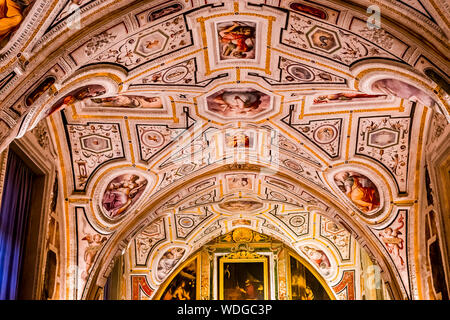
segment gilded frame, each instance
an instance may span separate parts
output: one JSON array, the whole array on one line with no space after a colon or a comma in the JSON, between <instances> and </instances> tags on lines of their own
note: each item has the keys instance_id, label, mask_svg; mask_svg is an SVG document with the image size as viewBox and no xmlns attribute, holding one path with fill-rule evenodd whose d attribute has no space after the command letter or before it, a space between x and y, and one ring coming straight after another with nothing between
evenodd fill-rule
<instances>
[{"instance_id":1,"label":"gilded frame","mask_svg":"<svg viewBox=\"0 0 450 320\"><path fill-rule=\"evenodd\" d=\"M268 267L269 257L245 251L242 251L237 253L232 253L228 255L220 257L217 257L219 261L219 300L225 300L224 293L224 264L229 263L237 264L242 263L257 263L262 264L263 270L263 275L262 273L263 281L263 292L264 300L269 300L269 294L270 290L269 285L269 278Z\"/></svg>"}]
</instances>

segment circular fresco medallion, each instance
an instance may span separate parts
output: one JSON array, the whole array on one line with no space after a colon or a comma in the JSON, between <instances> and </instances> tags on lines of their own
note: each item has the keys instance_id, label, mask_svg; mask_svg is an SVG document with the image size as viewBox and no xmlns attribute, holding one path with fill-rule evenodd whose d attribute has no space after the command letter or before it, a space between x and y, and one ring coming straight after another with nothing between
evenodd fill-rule
<instances>
[{"instance_id":1,"label":"circular fresco medallion","mask_svg":"<svg viewBox=\"0 0 450 320\"><path fill-rule=\"evenodd\" d=\"M168 70L164 73L162 77L162 81L166 83L175 83L183 79L189 72L188 68L184 66L177 66Z\"/></svg>"},{"instance_id":2,"label":"circular fresco medallion","mask_svg":"<svg viewBox=\"0 0 450 320\"><path fill-rule=\"evenodd\" d=\"M290 64L286 69L289 74L295 78L302 81L309 81L313 80L314 76L313 73L306 68L298 64Z\"/></svg>"},{"instance_id":3,"label":"circular fresco medallion","mask_svg":"<svg viewBox=\"0 0 450 320\"><path fill-rule=\"evenodd\" d=\"M330 125L325 125L318 127L314 132L314 139L317 143L321 144L325 144L330 143L336 139L338 134L337 130L334 126Z\"/></svg>"},{"instance_id":4,"label":"circular fresco medallion","mask_svg":"<svg viewBox=\"0 0 450 320\"><path fill-rule=\"evenodd\" d=\"M181 227L185 228L189 228L193 226L194 224L194 222L192 218L184 217L183 217L179 219L179 223Z\"/></svg>"},{"instance_id":5,"label":"circular fresco medallion","mask_svg":"<svg viewBox=\"0 0 450 320\"><path fill-rule=\"evenodd\" d=\"M153 130L149 130L142 133L141 138L142 143L149 147L153 148L162 146L164 142L164 138L162 134L157 131Z\"/></svg>"},{"instance_id":6,"label":"circular fresco medallion","mask_svg":"<svg viewBox=\"0 0 450 320\"><path fill-rule=\"evenodd\" d=\"M289 223L293 226L295 227L299 227L303 225L305 222L305 218L301 216L297 215L298 216L293 216L293 217L289 219Z\"/></svg>"}]
</instances>

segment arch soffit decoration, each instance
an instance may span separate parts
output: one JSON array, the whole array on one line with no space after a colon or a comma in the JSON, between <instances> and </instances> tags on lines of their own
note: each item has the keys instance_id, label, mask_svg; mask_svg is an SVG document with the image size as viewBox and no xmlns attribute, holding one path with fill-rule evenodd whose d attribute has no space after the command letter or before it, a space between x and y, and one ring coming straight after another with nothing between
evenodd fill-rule
<instances>
[{"instance_id":1,"label":"arch soffit decoration","mask_svg":"<svg viewBox=\"0 0 450 320\"><path fill-rule=\"evenodd\" d=\"M154 222L169 216L173 218L174 214L178 212L177 208L192 201L193 196L186 196L186 190L192 187L196 187L203 182L218 179L222 171L220 167L203 174L173 184L149 199L142 206L130 219L123 221L119 228L114 231L96 261L94 271L89 280L88 286L85 290L85 297L89 297L98 284L102 286L112 267L115 257L123 252L131 243L137 234ZM296 186L295 194L301 189L308 190L310 198L308 202L292 193L289 205L299 208L303 211L323 216L333 221L347 229L358 243L372 255L373 259L379 263L382 270L382 274L391 285L395 295L401 296L399 285L401 281L393 261L387 258L380 243L367 227L359 223L355 218L355 214L343 209L338 200L331 199L317 193L317 191L282 173L277 173L273 179ZM247 200L256 200L266 203L265 208L272 203L280 203L278 199L268 201L253 193L249 193L243 196ZM258 171L261 167L254 166L253 170L248 170L227 171L227 175L240 174L259 175ZM275 192L287 194L285 190L273 184L268 186ZM215 234L200 240L199 244L208 242L220 234ZM184 194L185 198L175 204L171 202L180 194ZM226 199L237 199L236 195L224 194L219 198ZM204 189L206 194L214 188L219 189L221 185L213 185ZM193 207L208 206L208 201ZM200 192L193 197L200 198L204 195ZM319 204L328 204L326 210ZM191 253L195 249L189 248ZM258 179L263 180L263 175Z\"/></svg>"}]
</instances>

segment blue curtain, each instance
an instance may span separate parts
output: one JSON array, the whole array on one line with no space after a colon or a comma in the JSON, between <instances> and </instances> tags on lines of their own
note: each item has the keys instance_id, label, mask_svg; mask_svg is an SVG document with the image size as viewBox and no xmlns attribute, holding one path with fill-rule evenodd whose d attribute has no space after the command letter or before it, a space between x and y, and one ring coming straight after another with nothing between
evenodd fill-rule
<instances>
[{"instance_id":1,"label":"blue curtain","mask_svg":"<svg viewBox=\"0 0 450 320\"><path fill-rule=\"evenodd\" d=\"M0 300L12 300L17 298L18 292L18 287L20 279L22 254L24 250L28 216L32 189L33 173L27 165L10 149L9 153L3 189L3 193L0 211Z\"/></svg>"}]
</instances>

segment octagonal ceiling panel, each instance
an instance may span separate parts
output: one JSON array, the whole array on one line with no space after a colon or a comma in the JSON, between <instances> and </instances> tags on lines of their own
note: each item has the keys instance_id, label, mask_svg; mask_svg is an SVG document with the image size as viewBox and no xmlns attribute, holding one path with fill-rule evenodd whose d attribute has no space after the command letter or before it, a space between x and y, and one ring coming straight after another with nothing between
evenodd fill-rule
<instances>
[{"instance_id":1,"label":"octagonal ceiling panel","mask_svg":"<svg viewBox=\"0 0 450 320\"><path fill-rule=\"evenodd\" d=\"M272 97L270 95L259 90L247 87L232 87L222 89L206 97L206 110L211 117L217 117L223 120L238 120L243 121L250 120L254 120L263 116L273 111Z\"/></svg>"}]
</instances>

